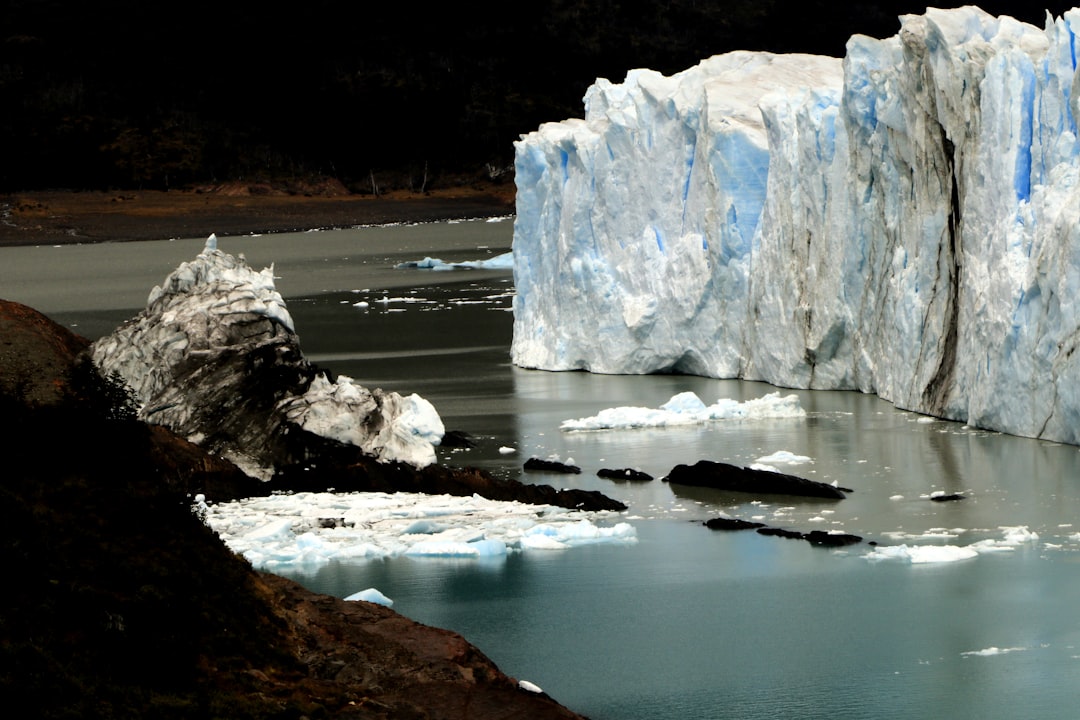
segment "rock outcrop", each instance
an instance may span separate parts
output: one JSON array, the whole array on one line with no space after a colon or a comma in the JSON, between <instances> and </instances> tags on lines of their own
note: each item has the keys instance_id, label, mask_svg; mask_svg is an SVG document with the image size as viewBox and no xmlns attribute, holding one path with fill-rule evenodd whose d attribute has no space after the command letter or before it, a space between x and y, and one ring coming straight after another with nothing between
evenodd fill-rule
<instances>
[{"instance_id":1,"label":"rock outcrop","mask_svg":"<svg viewBox=\"0 0 1080 720\"><path fill-rule=\"evenodd\" d=\"M841 500L846 497L842 489L831 485L777 472L736 466L702 459L692 466L681 464L672 469L663 480L670 483L763 495L779 494Z\"/></svg>"}]
</instances>

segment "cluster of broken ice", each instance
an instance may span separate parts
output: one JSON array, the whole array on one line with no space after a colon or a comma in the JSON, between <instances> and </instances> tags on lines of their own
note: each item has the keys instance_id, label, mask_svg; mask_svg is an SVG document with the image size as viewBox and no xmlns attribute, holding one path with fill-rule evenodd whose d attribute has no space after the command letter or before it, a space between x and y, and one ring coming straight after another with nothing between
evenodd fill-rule
<instances>
[{"instance_id":1,"label":"cluster of broken ice","mask_svg":"<svg viewBox=\"0 0 1080 720\"><path fill-rule=\"evenodd\" d=\"M916 564L923 564L953 562L975 558L982 554L1014 551L1021 547L1033 545L1038 542L1040 536L1025 526L1008 526L999 528L1002 534L1000 539L989 538L966 545L905 544L888 546L880 546L863 556L870 561L893 560L901 560Z\"/></svg>"},{"instance_id":2,"label":"cluster of broken ice","mask_svg":"<svg viewBox=\"0 0 1080 720\"><path fill-rule=\"evenodd\" d=\"M514 242L516 295L513 361L525 367L619 373L668 371L763 380L782 386L872 391L904 408L1017 434L1080 443L1080 202L1080 144L1077 139L1077 57L1080 11L1072 10L1039 28L968 7L903 17L898 35L882 40L853 36L843 59L741 52L718 56L670 77L648 70L632 70L621 85L598 79L585 96L585 118L543 125L516 144L517 211Z\"/></svg>"},{"instance_id":3,"label":"cluster of broken ice","mask_svg":"<svg viewBox=\"0 0 1080 720\"><path fill-rule=\"evenodd\" d=\"M202 506L204 518L232 550L244 556L257 568L314 570L335 559L395 557L451 557L471 559L500 559L513 552L568 549L576 546L601 543L627 544L637 542L635 527L608 512L586 512L555 507L489 500L478 496L464 497L402 493L295 493Z\"/></svg>"}]
</instances>

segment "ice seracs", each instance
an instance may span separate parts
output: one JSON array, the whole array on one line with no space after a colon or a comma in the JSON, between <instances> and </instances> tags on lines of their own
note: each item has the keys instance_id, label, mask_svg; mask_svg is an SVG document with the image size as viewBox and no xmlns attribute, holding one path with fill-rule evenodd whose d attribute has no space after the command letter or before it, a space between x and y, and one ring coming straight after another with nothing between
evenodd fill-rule
<instances>
[{"instance_id":1,"label":"ice seracs","mask_svg":"<svg viewBox=\"0 0 1080 720\"><path fill-rule=\"evenodd\" d=\"M382 461L401 461L421 467L433 463L444 429L436 409L423 398L361 387L344 375L333 379L304 359L291 317L274 284L273 268L255 271L239 258L219 250L213 234L195 260L183 263L149 294L146 309L92 346L92 359L105 374L116 374L135 391L141 420L167 426L212 452L226 456L251 475L267 478L281 465L306 461L324 441L351 444Z\"/></svg>"},{"instance_id":2,"label":"ice seracs","mask_svg":"<svg viewBox=\"0 0 1080 720\"><path fill-rule=\"evenodd\" d=\"M853 36L844 59L739 52L718 56L671 77L635 69L619 85L600 79L585 94L585 118L546 124L516 143L517 215L513 250L517 291L512 358L519 366L612 373L678 372L762 380L782 386L874 392L901 407L998 431L1080 443L1080 222L1080 144L1077 139L1076 63L1080 10L1071 10L1040 28L966 7L901 17L899 34L884 40Z\"/></svg>"}]
</instances>

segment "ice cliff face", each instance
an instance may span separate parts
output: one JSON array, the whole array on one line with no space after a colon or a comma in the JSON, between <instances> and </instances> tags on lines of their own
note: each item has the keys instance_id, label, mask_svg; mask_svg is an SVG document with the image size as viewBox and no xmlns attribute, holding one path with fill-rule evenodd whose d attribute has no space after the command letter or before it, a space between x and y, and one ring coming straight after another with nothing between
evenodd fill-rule
<instances>
[{"instance_id":1,"label":"ice cliff face","mask_svg":"<svg viewBox=\"0 0 1080 720\"><path fill-rule=\"evenodd\" d=\"M585 95L586 119L545 125L516 144L517 214L514 239L516 296L513 359L519 366L615 373L679 372L763 380L782 386L872 391L904 408L1017 434L1080 443L1080 211L1076 84L1078 10L1037 28L970 7L902 17L900 34L884 40L853 36L844 59L739 52L715 57L672 77L635 69L620 86L600 79Z\"/></svg>"},{"instance_id":2,"label":"ice cliff face","mask_svg":"<svg viewBox=\"0 0 1080 720\"><path fill-rule=\"evenodd\" d=\"M149 422L166 426L215 453L224 455L250 474L268 479L277 464L304 462L312 446L307 435L358 446L381 461L398 460L419 466L431 464L444 430L436 410L423 398L363 388L344 375L332 380L304 359L292 320L274 284L272 268L256 272L243 260L218 250L213 235L195 261L183 263L149 294L146 310L91 346L93 360L104 373L116 373L132 388L141 406L139 416Z\"/></svg>"}]
</instances>

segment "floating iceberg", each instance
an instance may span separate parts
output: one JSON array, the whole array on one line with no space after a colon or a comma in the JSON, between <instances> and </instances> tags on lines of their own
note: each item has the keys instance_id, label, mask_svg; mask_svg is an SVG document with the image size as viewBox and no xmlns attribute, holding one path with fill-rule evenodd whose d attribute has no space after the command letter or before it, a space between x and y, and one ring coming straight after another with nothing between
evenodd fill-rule
<instances>
[{"instance_id":1,"label":"floating iceberg","mask_svg":"<svg viewBox=\"0 0 1080 720\"><path fill-rule=\"evenodd\" d=\"M674 396L658 409L626 406L603 409L595 416L567 420L561 423L560 428L565 431L577 431L667 427L700 424L714 421L783 418L804 418L806 414L795 394L782 396L777 392L743 402L722 398L708 407L694 392L684 392Z\"/></svg>"},{"instance_id":2,"label":"floating iceberg","mask_svg":"<svg viewBox=\"0 0 1080 720\"><path fill-rule=\"evenodd\" d=\"M168 427L214 453L225 456L254 477L268 478L279 464L306 460L316 445L303 439L309 436L358 446L381 461L401 461L422 467L436 460L434 448L445 432L436 409L425 398L363 388L344 375L332 380L304 358L291 318L274 284L272 267L256 272L243 259L220 251L212 234L197 259L182 264L149 294L146 309L92 346L93 361L107 374L115 373L131 387L140 405L139 418Z\"/></svg>"},{"instance_id":3,"label":"floating iceberg","mask_svg":"<svg viewBox=\"0 0 1080 720\"><path fill-rule=\"evenodd\" d=\"M764 380L780 386L871 391L903 408L991 429L1073 443L1080 441L1080 166L1075 88L1080 9L1047 20L1043 29L968 7L903 16L899 34L885 40L851 37L845 59L739 52L714 57L669 78L651 70L632 70L620 85L600 79L585 94L585 118L546 124L516 143L517 214L513 248L516 287L513 362L526 367L611 373L676 372Z\"/></svg>"},{"instance_id":4,"label":"floating iceberg","mask_svg":"<svg viewBox=\"0 0 1080 720\"><path fill-rule=\"evenodd\" d=\"M470 261L448 262L438 258L426 257L422 260L402 262L396 265L394 269L423 269L435 271L446 271L462 269L513 270L513 252L507 252L487 259Z\"/></svg>"}]
</instances>

